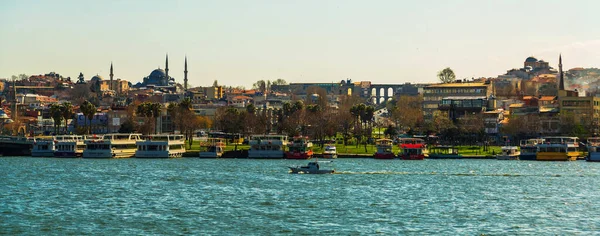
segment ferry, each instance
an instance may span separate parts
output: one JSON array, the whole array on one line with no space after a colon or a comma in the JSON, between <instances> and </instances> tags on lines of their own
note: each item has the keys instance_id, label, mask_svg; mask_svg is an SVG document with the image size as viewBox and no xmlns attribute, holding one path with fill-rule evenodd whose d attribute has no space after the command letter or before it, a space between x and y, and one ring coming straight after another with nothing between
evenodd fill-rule
<instances>
[{"instance_id":1,"label":"ferry","mask_svg":"<svg viewBox=\"0 0 600 236\"><path fill-rule=\"evenodd\" d=\"M325 158L329 158L334 159L332 158L337 158L337 150L336 146L332 145L327 145L324 150L322 154L322 157Z\"/></svg>"},{"instance_id":2,"label":"ferry","mask_svg":"<svg viewBox=\"0 0 600 236\"><path fill-rule=\"evenodd\" d=\"M433 159L461 159L463 158L462 154L459 154L457 148L453 146L437 146L430 148L428 156L428 158Z\"/></svg>"},{"instance_id":3,"label":"ferry","mask_svg":"<svg viewBox=\"0 0 600 236\"><path fill-rule=\"evenodd\" d=\"M297 136L299 137L294 137L290 143L288 145L288 150L286 153L286 159L308 159L312 158L313 154L312 148L313 144L309 141L307 137Z\"/></svg>"},{"instance_id":4,"label":"ferry","mask_svg":"<svg viewBox=\"0 0 600 236\"><path fill-rule=\"evenodd\" d=\"M392 147L393 141L389 139L380 139L376 140L376 146L377 150L373 157L376 159L393 159L397 156L392 152Z\"/></svg>"},{"instance_id":5,"label":"ferry","mask_svg":"<svg viewBox=\"0 0 600 236\"><path fill-rule=\"evenodd\" d=\"M501 149L501 153L497 155L496 154L496 159L499 160L519 160L520 151L519 151L518 147L514 146L502 146Z\"/></svg>"},{"instance_id":6,"label":"ferry","mask_svg":"<svg viewBox=\"0 0 600 236\"><path fill-rule=\"evenodd\" d=\"M520 151L519 160L536 160L537 153L538 147L537 149L537 145L543 143L543 139L529 139L525 140L521 140L520 145Z\"/></svg>"},{"instance_id":7,"label":"ferry","mask_svg":"<svg viewBox=\"0 0 600 236\"><path fill-rule=\"evenodd\" d=\"M56 143L55 145L56 149L54 153L54 157L82 157L83 151L85 148L84 137L77 135L60 135L55 137Z\"/></svg>"},{"instance_id":8,"label":"ferry","mask_svg":"<svg viewBox=\"0 0 600 236\"><path fill-rule=\"evenodd\" d=\"M284 149L287 142L287 136L281 135L252 135L249 141L250 148L248 151L248 158L265 159L279 159L284 158L285 154Z\"/></svg>"},{"instance_id":9,"label":"ferry","mask_svg":"<svg viewBox=\"0 0 600 236\"><path fill-rule=\"evenodd\" d=\"M221 157L224 152L226 145L223 138L207 138L207 140L205 141L200 141L200 148L199 157L202 158L217 158Z\"/></svg>"},{"instance_id":10,"label":"ferry","mask_svg":"<svg viewBox=\"0 0 600 236\"><path fill-rule=\"evenodd\" d=\"M577 138L571 137L562 137L558 136L556 137L543 137L544 142L537 145L538 149L537 151L536 160L541 161L572 161L576 160L579 155L577 148L578 146L576 142Z\"/></svg>"},{"instance_id":11,"label":"ferry","mask_svg":"<svg viewBox=\"0 0 600 236\"><path fill-rule=\"evenodd\" d=\"M52 138L34 138L33 143L31 151L31 156L34 157L52 157L54 156L55 148L55 140Z\"/></svg>"},{"instance_id":12,"label":"ferry","mask_svg":"<svg viewBox=\"0 0 600 236\"><path fill-rule=\"evenodd\" d=\"M588 153L586 157L586 161L595 162L596 162L600 161L600 137L591 137L587 139L587 149Z\"/></svg>"},{"instance_id":13,"label":"ferry","mask_svg":"<svg viewBox=\"0 0 600 236\"><path fill-rule=\"evenodd\" d=\"M83 152L83 158L129 158L134 156L137 149L136 146L136 141L142 141L141 134L128 134L118 133L116 134L108 134L104 135L102 139L95 139L85 140L84 142L86 146L85 150Z\"/></svg>"},{"instance_id":14,"label":"ferry","mask_svg":"<svg viewBox=\"0 0 600 236\"><path fill-rule=\"evenodd\" d=\"M138 150L135 150L135 158L177 158L182 157L186 150L184 136L182 135L156 134L158 135L151 135L146 137L146 140L142 140L135 142Z\"/></svg>"},{"instance_id":15,"label":"ferry","mask_svg":"<svg viewBox=\"0 0 600 236\"><path fill-rule=\"evenodd\" d=\"M417 138L401 138L399 141L399 146L401 150L399 154L400 157L404 160L423 160L425 156L424 151L426 147L425 142L423 139Z\"/></svg>"}]
</instances>

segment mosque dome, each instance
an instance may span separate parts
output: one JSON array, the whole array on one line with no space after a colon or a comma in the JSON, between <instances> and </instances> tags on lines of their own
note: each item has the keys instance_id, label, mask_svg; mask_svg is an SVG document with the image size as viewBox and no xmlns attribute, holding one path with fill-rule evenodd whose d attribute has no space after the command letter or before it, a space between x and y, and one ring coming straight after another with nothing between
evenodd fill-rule
<instances>
[{"instance_id":1,"label":"mosque dome","mask_svg":"<svg viewBox=\"0 0 600 236\"><path fill-rule=\"evenodd\" d=\"M534 57L530 57L526 58L525 62L537 62L538 60Z\"/></svg>"},{"instance_id":2,"label":"mosque dome","mask_svg":"<svg viewBox=\"0 0 600 236\"><path fill-rule=\"evenodd\" d=\"M166 74L164 70L162 69L156 69L152 71L149 77L158 78L166 76Z\"/></svg>"},{"instance_id":3,"label":"mosque dome","mask_svg":"<svg viewBox=\"0 0 600 236\"><path fill-rule=\"evenodd\" d=\"M102 81L103 79L101 76L97 75L96 75L92 77L91 80L92 81Z\"/></svg>"}]
</instances>

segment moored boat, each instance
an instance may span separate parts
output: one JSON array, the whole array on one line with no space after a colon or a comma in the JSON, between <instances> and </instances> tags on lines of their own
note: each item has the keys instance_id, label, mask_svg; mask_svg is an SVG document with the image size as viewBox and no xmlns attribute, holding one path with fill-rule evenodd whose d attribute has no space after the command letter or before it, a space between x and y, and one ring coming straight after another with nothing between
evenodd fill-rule
<instances>
[{"instance_id":1,"label":"moored boat","mask_svg":"<svg viewBox=\"0 0 600 236\"><path fill-rule=\"evenodd\" d=\"M56 141L55 147L56 147L54 154L55 157L69 157L67 158L81 157L85 148L84 137L79 135L60 135L55 137Z\"/></svg>"},{"instance_id":2,"label":"moored boat","mask_svg":"<svg viewBox=\"0 0 600 236\"><path fill-rule=\"evenodd\" d=\"M141 135L139 134L131 134L117 133L115 134L108 134L104 135L102 139L93 139L85 140L84 142L86 146L85 150L83 152L83 158L129 158L134 156L137 149L136 142L142 140Z\"/></svg>"},{"instance_id":3,"label":"moored boat","mask_svg":"<svg viewBox=\"0 0 600 236\"><path fill-rule=\"evenodd\" d=\"M249 143L250 147L248 151L248 158L263 159L279 159L284 158L285 154L284 149L287 142L287 136L281 135L254 135L250 137Z\"/></svg>"},{"instance_id":4,"label":"moored boat","mask_svg":"<svg viewBox=\"0 0 600 236\"><path fill-rule=\"evenodd\" d=\"M573 137L565 137L558 136L554 137L543 137L544 142L537 145L538 149L537 151L536 160L541 161L572 161L576 160L578 155L574 149L574 144L571 143L574 142Z\"/></svg>"},{"instance_id":5,"label":"moored boat","mask_svg":"<svg viewBox=\"0 0 600 236\"><path fill-rule=\"evenodd\" d=\"M146 140L136 141L137 150L135 150L135 158L177 158L182 157L185 152L185 143L183 135L159 134L155 135L146 136Z\"/></svg>"},{"instance_id":6,"label":"moored boat","mask_svg":"<svg viewBox=\"0 0 600 236\"><path fill-rule=\"evenodd\" d=\"M514 146L502 146L501 149L501 153L496 155L496 159L499 160L519 160L520 151L519 151L518 147Z\"/></svg>"},{"instance_id":7,"label":"moored boat","mask_svg":"<svg viewBox=\"0 0 600 236\"><path fill-rule=\"evenodd\" d=\"M461 159L463 158L462 154L459 154L457 148L453 146L435 146L430 148L429 147L429 152L427 158L432 159Z\"/></svg>"},{"instance_id":8,"label":"moored boat","mask_svg":"<svg viewBox=\"0 0 600 236\"><path fill-rule=\"evenodd\" d=\"M324 150L322 154L322 157L325 158L334 159L332 158L337 158L337 149L335 145L327 145Z\"/></svg>"},{"instance_id":9,"label":"moored boat","mask_svg":"<svg viewBox=\"0 0 600 236\"><path fill-rule=\"evenodd\" d=\"M536 160L537 153L538 147L537 149L537 145L543 142L543 139L529 139L525 140L521 140L520 145L520 151L519 160Z\"/></svg>"},{"instance_id":10,"label":"moored boat","mask_svg":"<svg viewBox=\"0 0 600 236\"><path fill-rule=\"evenodd\" d=\"M423 160L425 157L424 151L426 147L424 140L419 138L403 138L399 140L399 146L401 150L399 154L399 157L404 160Z\"/></svg>"},{"instance_id":11,"label":"moored boat","mask_svg":"<svg viewBox=\"0 0 600 236\"><path fill-rule=\"evenodd\" d=\"M393 141L389 139L380 139L376 140L376 146L377 150L375 154L372 156L376 159L393 159L397 156L392 152L393 146Z\"/></svg>"},{"instance_id":12,"label":"moored boat","mask_svg":"<svg viewBox=\"0 0 600 236\"><path fill-rule=\"evenodd\" d=\"M300 136L296 136L298 137L294 137L290 143L288 143L288 150L286 153L286 159L308 159L312 158L313 154L312 148L313 144L308 139L308 137Z\"/></svg>"},{"instance_id":13,"label":"moored boat","mask_svg":"<svg viewBox=\"0 0 600 236\"><path fill-rule=\"evenodd\" d=\"M600 160L600 137L591 137L587 139L587 145L586 145L588 153L586 157L586 161L595 162L599 162Z\"/></svg>"},{"instance_id":14,"label":"moored boat","mask_svg":"<svg viewBox=\"0 0 600 236\"><path fill-rule=\"evenodd\" d=\"M221 157L224 152L224 150L226 146L223 138L207 138L206 141L200 141L200 146L199 157L202 158L217 158Z\"/></svg>"},{"instance_id":15,"label":"moored boat","mask_svg":"<svg viewBox=\"0 0 600 236\"><path fill-rule=\"evenodd\" d=\"M54 156L55 148L55 140L52 138L34 138L32 147L31 152L31 156L34 157L52 157Z\"/></svg>"}]
</instances>

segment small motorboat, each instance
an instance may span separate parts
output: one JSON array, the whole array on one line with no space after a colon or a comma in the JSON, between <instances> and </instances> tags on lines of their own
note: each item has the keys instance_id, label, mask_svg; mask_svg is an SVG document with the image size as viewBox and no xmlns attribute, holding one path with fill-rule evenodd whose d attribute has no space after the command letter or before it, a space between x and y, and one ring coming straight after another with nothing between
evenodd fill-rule
<instances>
[{"instance_id":1,"label":"small motorboat","mask_svg":"<svg viewBox=\"0 0 600 236\"><path fill-rule=\"evenodd\" d=\"M290 173L299 174L330 174L335 172L335 170L328 170L320 169L320 167L318 161L313 161L315 162L309 162L307 166L303 166L289 167L290 169Z\"/></svg>"}]
</instances>

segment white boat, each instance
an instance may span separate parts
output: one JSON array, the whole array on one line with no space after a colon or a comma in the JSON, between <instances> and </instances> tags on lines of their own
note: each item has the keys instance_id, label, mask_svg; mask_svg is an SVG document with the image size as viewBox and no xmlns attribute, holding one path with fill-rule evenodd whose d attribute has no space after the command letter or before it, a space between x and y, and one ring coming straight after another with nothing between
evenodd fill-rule
<instances>
[{"instance_id":1,"label":"white boat","mask_svg":"<svg viewBox=\"0 0 600 236\"><path fill-rule=\"evenodd\" d=\"M303 166L289 167L290 171L290 173L299 174L330 174L335 172L335 170L320 169L320 166L318 160L311 162L309 162L307 166Z\"/></svg>"},{"instance_id":2,"label":"white boat","mask_svg":"<svg viewBox=\"0 0 600 236\"><path fill-rule=\"evenodd\" d=\"M224 142L224 139L220 138L209 138L205 141L200 141L200 148L199 157L202 158L217 158L221 157L224 152L224 150L226 146Z\"/></svg>"},{"instance_id":3,"label":"white boat","mask_svg":"<svg viewBox=\"0 0 600 236\"><path fill-rule=\"evenodd\" d=\"M34 157L54 157L55 147L55 140L51 138L51 139L34 138L33 143L31 151L31 156Z\"/></svg>"},{"instance_id":4,"label":"white boat","mask_svg":"<svg viewBox=\"0 0 600 236\"><path fill-rule=\"evenodd\" d=\"M146 140L138 141L136 143L137 149L135 152L135 158L177 158L182 157L185 152L185 144L184 135L179 135L159 134L157 135L146 136Z\"/></svg>"},{"instance_id":5,"label":"white boat","mask_svg":"<svg viewBox=\"0 0 600 236\"><path fill-rule=\"evenodd\" d=\"M265 159L279 159L284 157L285 155L284 149L287 142L287 136L281 135L255 135L250 138L249 142L250 148L248 151L248 158Z\"/></svg>"},{"instance_id":6,"label":"white boat","mask_svg":"<svg viewBox=\"0 0 600 236\"><path fill-rule=\"evenodd\" d=\"M497 155L496 154L496 159L499 160L519 160L520 152L516 146L502 146L501 149L501 153Z\"/></svg>"},{"instance_id":7,"label":"white boat","mask_svg":"<svg viewBox=\"0 0 600 236\"><path fill-rule=\"evenodd\" d=\"M586 157L586 161L595 162L599 162L600 160L600 137L591 137L587 139L587 145L588 154Z\"/></svg>"},{"instance_id":8,"label":"white boat","mask_svg":"<svg viewBox=\"0 0 600 236\"><path fill-rule=\"evenodd\" d=\"M92 139L84 141L86 147L83 153L83 158L129 158L134 156L137 149L136 142L142 140L141 135L139 134L122 134L118 133L116 134L108 134L104 135L102 139Z\"/></svg>"},{"instance_id":9,"label":"white boat","mask_svg":"<svg viewBox=\"0 0 600 236\"><path fill-rule=\"evenodd\" d=\"M325 158L337 158L337 151L336 146L331 145L327 145L324 150L322 155L324 159Z\"/></svg>"},{"instance_id":10,"label":"white boat","mask_svg":"<svg viewBox=\"0 0 600 236\"><path fill-rule=\"evenodd\" d=\"M60 135L55 137L56 142L54 156L57 157L81 157L85 148L84 136L76 135Z\"/></svg>"}]
</instances>

